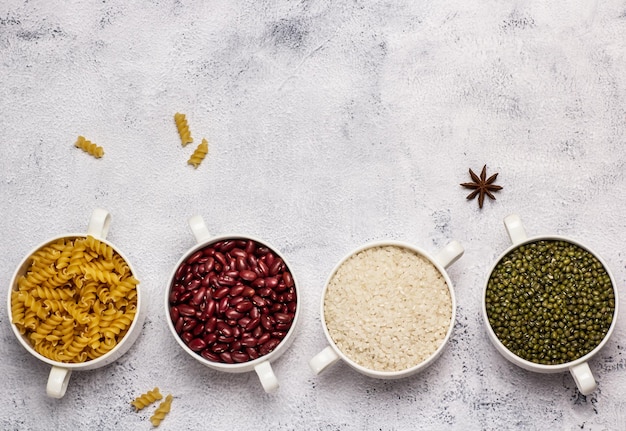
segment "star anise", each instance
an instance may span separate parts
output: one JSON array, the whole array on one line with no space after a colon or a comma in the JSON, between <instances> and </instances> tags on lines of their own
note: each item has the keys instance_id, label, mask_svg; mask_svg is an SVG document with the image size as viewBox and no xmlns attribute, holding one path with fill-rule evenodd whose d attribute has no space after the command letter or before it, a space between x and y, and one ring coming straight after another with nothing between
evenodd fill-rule
<instances>
[{"instance_id":1,"label":"star anise","mask_svg":"<svg viewBox=\"0 0 626 431\"><path fill-rule=\"evenodd\" d=\"M481 172L480 177L474 173L470 168L469 173L474 182L470 183L461 183L460 185L467 188L474 189L466 198L470 200L478 195L478 200L479 208L482 208L485 196L485 195L494 200L497 198L491 193L502 189L503 187L493 184L499 174L497 172L488 178L486 178L486 165L484 165Z\"/></svg>"}]
</instances>

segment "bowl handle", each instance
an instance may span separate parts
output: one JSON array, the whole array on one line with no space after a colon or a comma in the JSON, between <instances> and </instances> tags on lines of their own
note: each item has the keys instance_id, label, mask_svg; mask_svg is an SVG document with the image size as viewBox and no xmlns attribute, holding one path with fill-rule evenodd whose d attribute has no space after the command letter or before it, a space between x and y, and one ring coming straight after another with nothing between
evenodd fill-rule
<instances>
[{"instance_id":1,"label":"bowl handle","mask_svg":"<svg viewBox=\"0 0 626 431\"><path fill-rule=\"evenodd\" d=\"M72 370L70 369L53 366L50 372L46 388L48 396L54 398L61 398L65 395L68 385Z\"/></svg>"},{"instance_id":2,"label":"bowl handle","mask_svg":"<svg viewBox=\"0 0 626 431\"><path fill-rule=\"evenodd\" d=\"M212 238L205 223L203 219L200 215L196 215L189 219L189 224L192 232L197 242L198 243L202 243Z\"/></svg>"},{"instance_id":3,"label":"bowl handle","mask_svg":"<svg viewBox=\"0 0 626 431\"><path fill-rule=\"evenodd\" d=\"M569 369L579 390L582 395L589 395L595 391L597 387L597 384L593 375L587 362L582 363L571 367Z\"/></svg>"},{"instance_id":4,"label":"bowl handle","mask_svg":"<svg viewBox=\"0 0 626 431\"><path fill-rule=\"evenodd\" d=\"M319 374L327 368L337 362L340 358L330 345L328 346L316 355L309 361L309 365L313 372L317 375Z\"/></svg>"},{"instance_id":5,"label":"bowl handle","mask_svg":"<svg viewBox=\"0 0 626 431\"><path fill-rule=\"evenodd\" d=\"M264 389L268 393L273 393L278 389L279 385L277 378L273 371L269 361L264 361L255 366L254 368L257 374Z\"/></svg>"},{"instance_id":6,"label":"bowl handle","mask_svg":"<svg viewBox=\"0 0 626 431\"><path fill-rule=\"evenodd\" d=\"M460 243L454 240L449 243L434 256L434 260L442 266L446 268L458 260L464 253L464 249Z\"/></svg>"},{"instance_id":7,"label":"bowl handle","mask_svg":"<svg viewBox=\"0 0 626 431\"><path fill-rule=\"evenodd\" d=\"M504 224L512 244L518 244L526 240L527 236L523 225L520 217L516 214L512 214L504 218Z\"/></svg>"},{"instance_id":8,"label":"bowl handle","mask_svg":"<svg viewBox=\"0 0 626 431\"><path fill-rule=\"evenodd\" d=\"M111 219L111 215L106 209L96 208L92 213L89 222L87 230L87 234L97 239L106 239L109 230Z\"/></svg>"}]
</instances>

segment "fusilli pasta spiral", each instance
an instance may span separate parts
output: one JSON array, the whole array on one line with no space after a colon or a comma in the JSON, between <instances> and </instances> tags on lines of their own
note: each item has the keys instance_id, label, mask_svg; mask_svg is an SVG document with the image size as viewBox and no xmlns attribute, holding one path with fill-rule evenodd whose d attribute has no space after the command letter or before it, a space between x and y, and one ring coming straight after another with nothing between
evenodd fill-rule
<instances>
[{"instance_id":1,"label":"fusilli pasta spiral","mask_svg":"<svg viewBox=\"0 0 626 431\"><path fill-rule=\"evenodd\" d=\"M158 427L161 422L170 411L173 398L171 394L168 394L165 399L165 400L161 402L150 419L151 422L154 427Z\"/></svg>"},{"instance_id":2,"label":"fusilli pasta spiral","mask_svg":"<svg viewBox=\"0 0 626 431\"><path fill-rule=\"evenodd\" d=\"M208 152L208 144L207 140L203 138L202 142L198 146L193 153L189 159L188 163L196 168L200 165L202 161L206 156Z\"/></svg>"},{"instance_id":3,"label":"fusilli pasta spiral","mask_svg":"<svg viewBox=\"0 0 626 431\"><path fill-rule=\"evenodd\" d=\"M190 133L188 123L185 115L177 112L174 116L175 121L181 141L183 147L188 144L193 142L193 139Z\"/></svg>"},{"instance_id":4,"label":"fusilli pasta spiral","mask_svg":"<svg viewBox=\"0 0 626 431\"><path fill-rule=\"evenodd\" d=\"M153 388L155 389L146 392L146 393L142 394L136 398L132 402L131 400L131 405L135 407L135 411L138 411L144 408L158 400L161 400L163 397L158 387Z\"/></svg>"},{"instance_id":5,"label":"fusilli pasta spiral","mask_svg":"<svg viewBox=\"0 0 626 431\"><path fill-rule=\"evenodd\" d=\"M97 158L101 158L104 154L103 148L97 145L86 139L82 136L78 136L77 140L75 144L76 147L81 149L91 155Z\"/></svg>"}]
</instances>

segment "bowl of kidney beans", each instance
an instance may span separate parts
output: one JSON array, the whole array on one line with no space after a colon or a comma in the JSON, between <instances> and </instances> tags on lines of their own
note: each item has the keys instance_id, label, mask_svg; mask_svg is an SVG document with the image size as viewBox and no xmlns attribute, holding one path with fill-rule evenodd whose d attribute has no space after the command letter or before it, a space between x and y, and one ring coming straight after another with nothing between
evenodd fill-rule
<instances>
[{"instance_id":1,"label":"bowl of kidney beans","mask_svg":"<svg viewBox=\"0 0 626 431\"><path fill-rule=\"evenodd\" d=\"M274 359L289 346L299 312L299 306L296 282L292 273L283 256L274 248L259 240L242 236L225 236L207 239L208 234L203 221L196 216L195 222L189 221L198 243L179 260L170 279L166 300L169 326L181 346L196 359L208 367L222 371L239 372L256 371L266 391L271 392L277 388L278 384L268 361Z\"/></svg>"}]
</instances>

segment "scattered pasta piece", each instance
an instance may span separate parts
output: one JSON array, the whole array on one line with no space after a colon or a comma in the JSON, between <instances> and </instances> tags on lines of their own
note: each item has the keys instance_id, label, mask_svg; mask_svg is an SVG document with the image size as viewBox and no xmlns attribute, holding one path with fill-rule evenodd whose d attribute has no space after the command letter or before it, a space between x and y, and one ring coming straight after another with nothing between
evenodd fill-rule
<instances>
[{"instance_id":1,"label":"scattered pasta piece","mask_svg":"<svg viewBox=\"0 0 626 431\"><path fill-rule=\"evenodd\" d=\"M77 140L75 144L75 147L79 148L96 158L101 158L104 154L103 148L88 140L87 140L82 136L78 136Z\"/></svg>"},{"instance_id":2,"label":"scattered pasta piece","mask_svg":"<svg viewBox=\"0 0 626 431\"><path fill-rule=\"evenodd\" d=\"M11 294L11 321L30 342L36 352L54 361L70 363L78 363L97 358L112 350L128 331L137 313L137 285L139 281L134 277L124 259L105 243L91 236L62 238L45 246L33 253L30 265L18 279L15 287Z\"/></svg>"},{"instance_id":3,"label":"scattered pasta piece","mask_svg":"<svg viewBox=\"0 0 626 431\"><path fill-rule=\"evenodd\" d=\"M190 133L188 123L185 114L175 113L174 118L183 147L188 144L193 142L193 139Z\"/></svg>"},{"instance_id":4,"label":"scattered pasta piece","mask_svg":"<svg viewBox=\"0 0 626 431\"><path fill-rule=\"evenodd\" d=\"M193 153L189 159L187 164L193 165L197 170L197 168L208 153L208 144L207 140L203 138L202 142L198 146Z\"/></svg>"},{"instance_id":5,"label":"scattered pasta piece","mask_svg":"<svg viewBox=\"0 0 626 431\"><path fill-rule=\"evenodd\" d=\"M163 397L160 392L158 387L155 387L154 389L145 393L134 399L131 403L135 408L137 412L138 411L144 408L158 400L161 400Z\"/></svg>"},{"instance_id":6,"label":"scattered pasta piece","mask_svg":"<svg viewBox=\"0 0 626 431\"><path fill-rule=\"evenodd\" d=\"M173 398L171 394L168 394L164 401L161 402L150 419L151 422L154 427L158 427L161 422L170 411L171 405Z\"/></svg>"}]
</instances>

